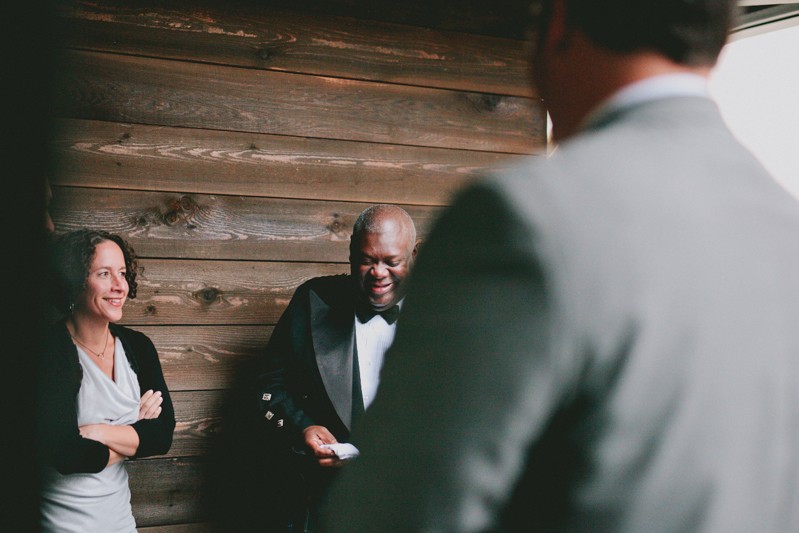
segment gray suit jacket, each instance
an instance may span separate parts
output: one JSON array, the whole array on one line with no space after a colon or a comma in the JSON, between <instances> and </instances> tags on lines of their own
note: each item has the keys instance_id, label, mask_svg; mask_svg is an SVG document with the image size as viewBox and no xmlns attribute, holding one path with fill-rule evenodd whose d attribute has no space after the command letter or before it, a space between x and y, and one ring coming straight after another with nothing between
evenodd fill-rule
<instances>
[{"instance_id":1,"label":"gray suit jacket","mask_svg":"<svg viewBox=\"0 0 799 533\"><path fill-rule=\"evenodd\" d=\"M403 319L384 365L380 391L353 438L363 454L336 480L328 512L332 532L521 530L525 531L766 532L799 531L799 206L728 133L714 103L704 98L671 98L624 110L560 147L551 159L529 161L506 175L479 183L460 194L435 226L411 276Z\"/></svg>"}]
</instances>

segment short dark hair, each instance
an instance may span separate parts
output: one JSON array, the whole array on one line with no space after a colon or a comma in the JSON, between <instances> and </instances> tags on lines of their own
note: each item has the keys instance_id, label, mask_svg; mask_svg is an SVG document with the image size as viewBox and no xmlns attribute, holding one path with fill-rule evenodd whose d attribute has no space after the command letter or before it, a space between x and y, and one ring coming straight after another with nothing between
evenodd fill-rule
<instances>
[{"instance_id":1,"label":"short dark hair","mask_svg":"<svg viewBox=\"0 0 799 533\"><path fill-rule=\"evenodd\" d=\"M125 278L128 284L128 299L136 298L137 288L136 278L139 270L137 257L132 247L121 236L100 230L81 229L65 233L56 238L51 247L49 255L50 280L52 284L51 296L53 305L59 312L66 314L70 313L70 308L85 289L91 263L94 257L97 245L105 241L111 241L117 244L123 252L126 270Z\"/></svg>"},{"instance_id":2,"label":"short dark hair","mask_svg":"<svg viewBox=\"0 0 799 533\"><path fill-rule=\"evenodd\" d=\"M715 62L728 37L728 33L737 12L737 3L732 0L564 0L567 23L583 32L594 44L610 51L621 53L649 50L662 54L677 63L690 66L711 65ZM540 36L544 35L548 26L554 0L541 0L539 26Z\"/></svg>"}]
</instances>

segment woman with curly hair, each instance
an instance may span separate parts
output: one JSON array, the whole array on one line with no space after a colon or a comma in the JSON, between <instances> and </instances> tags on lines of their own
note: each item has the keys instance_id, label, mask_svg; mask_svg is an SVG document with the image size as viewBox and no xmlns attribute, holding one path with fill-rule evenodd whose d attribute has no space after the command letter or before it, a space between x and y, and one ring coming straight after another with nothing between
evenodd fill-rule
<instances>
[{"instance_id":1,"label":"woman with curly hair","mask_svg":"<svg viewBox=\"0 0 799 533\"><path fill-rule=\"evenodd\" d=\"M136 297L137 260L134 251L119 235L87 229L65 233L54 242L51 257L51 294L55 307L66 316L48 330L40 373L40 394L39 425L46 469L46 483L42 494L41 513L43 531L74 531L135 532L136 525L132 514L128 479L123 460L167 453L170 447L175 424L174 411L155 347L144 334L118 325L126 299Z\"/></svg>"}]
</instances>

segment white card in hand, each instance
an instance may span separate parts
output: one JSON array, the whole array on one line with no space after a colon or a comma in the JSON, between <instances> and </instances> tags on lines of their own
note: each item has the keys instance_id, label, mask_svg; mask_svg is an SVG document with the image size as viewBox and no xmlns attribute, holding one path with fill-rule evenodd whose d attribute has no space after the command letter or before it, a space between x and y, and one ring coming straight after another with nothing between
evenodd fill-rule
<instances>
[{"instance_id":1,"label":"white card in hand","mask_svg":"<svg viewBox=\"0 0 799 533\"><path fill-rule=\"evenodd\" d=\"M340 460L344 461L356 458L359 454L359 450L353 445L349 443L334 443L332 444L322 444L320 447L332 450Z\"/></svg>"}]
</instances>

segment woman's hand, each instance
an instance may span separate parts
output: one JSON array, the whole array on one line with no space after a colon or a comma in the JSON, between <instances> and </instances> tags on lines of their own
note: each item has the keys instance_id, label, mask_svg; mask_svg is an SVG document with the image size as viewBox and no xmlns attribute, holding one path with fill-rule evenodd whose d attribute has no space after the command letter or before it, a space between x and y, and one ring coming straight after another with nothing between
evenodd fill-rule
<instances>
[{"instance_id":1,"label":"woman's hand","mask_svg":"<svg viewBox=\"0 0 799 533\"><path fill-rule=\"evenodd\" d=\"M123 460L127 457L135 455L139 444L139 438L132 426L118 426L106 424L89 424L79 427L80 435L84 438L97 441L109 447L110 451L109 465ZM141 397L138 420L147 419L154 419L161 415L163 398L160 391L147 390Z\"/></svg>"},{"instance_id":2,"label":"woman's hand","mask_svg":"<svg viewBox=\"0 0 799 533\"><path fill-rule=\"evenodd\" d=\"M153 419L158 418L162 410L161 405L163 400L161 391L148 390L141 396L138 420L147 419Z\"/></svg>"},{"instance_id":3,"label":"woman's hand","mask_svg":"<svg viewBox=\"0 0 799 533\"><path fill-rule=\"evenodd\" d=\"M79 429L80 435L84 438L93 440L107 445L104 439L105 435L105 429L109 426L106 424L87 424L89 425L80 426Z\"/></svg>"}]
</instances>

